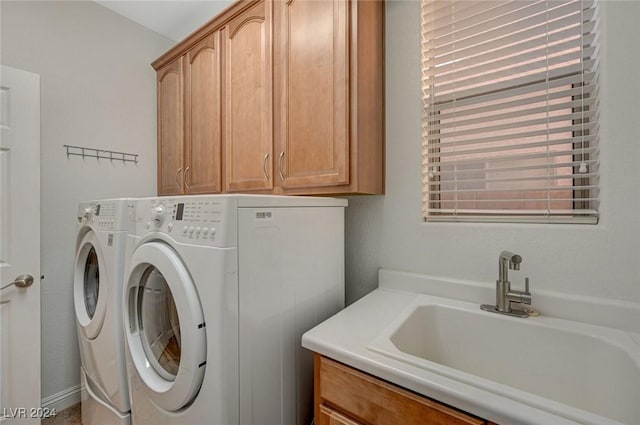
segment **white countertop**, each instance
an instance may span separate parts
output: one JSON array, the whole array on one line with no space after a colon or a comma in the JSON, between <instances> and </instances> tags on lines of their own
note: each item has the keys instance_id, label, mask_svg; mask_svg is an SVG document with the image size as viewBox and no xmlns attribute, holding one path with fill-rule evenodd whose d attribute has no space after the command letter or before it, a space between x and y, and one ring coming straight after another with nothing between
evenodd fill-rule
<instances>
[{"instance_id":1,"label":"white countertop","mask_svg":"<svg viewBox=\"0 0 640 425\"><path fill-rule=\"evenodd\" d=\"M561 425L578 423L531 406L464 383L376 352L367 347L400 315L415 304L413 300L422 295L418 293L386 288L379 288L308 332L302 337L302 345L308 349L413 391L501 425Z\"/></svg>"}]
</instances>

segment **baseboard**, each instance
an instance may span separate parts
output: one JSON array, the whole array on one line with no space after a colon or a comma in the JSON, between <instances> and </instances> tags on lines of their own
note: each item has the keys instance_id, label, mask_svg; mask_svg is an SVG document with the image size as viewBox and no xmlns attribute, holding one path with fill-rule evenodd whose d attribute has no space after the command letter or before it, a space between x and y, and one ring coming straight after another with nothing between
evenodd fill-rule
<instances>
[{"instance_id":1,"label":"baseboard","mask_svg":"<svg viewBox=\"0 0 640 425\"><path fill-rule=\"evenodd\" d=\"M43 409L49 409L49 411L56 410L54 411L59 412L81 402L81 385L79 384L47 397L41 400L41 405Z\"/></svg>"}]
</instances>

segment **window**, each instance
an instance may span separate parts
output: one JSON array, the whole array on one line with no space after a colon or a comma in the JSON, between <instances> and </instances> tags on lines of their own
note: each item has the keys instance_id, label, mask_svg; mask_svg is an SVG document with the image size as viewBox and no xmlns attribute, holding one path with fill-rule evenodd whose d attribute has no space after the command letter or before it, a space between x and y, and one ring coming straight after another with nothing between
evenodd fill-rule
<instances>
[{"instance_id":1,"label":"window","mask_svg":"<svg viewBox=\"0 0 640 425\"><path fill-rule=\"evenodd\" d=\"M511 221L597 223L598 218L597 17L595 0L517 0L513 1L471 0L422 0L423 185L423 213L426 221Z\"/></svg>"}]
</instances>

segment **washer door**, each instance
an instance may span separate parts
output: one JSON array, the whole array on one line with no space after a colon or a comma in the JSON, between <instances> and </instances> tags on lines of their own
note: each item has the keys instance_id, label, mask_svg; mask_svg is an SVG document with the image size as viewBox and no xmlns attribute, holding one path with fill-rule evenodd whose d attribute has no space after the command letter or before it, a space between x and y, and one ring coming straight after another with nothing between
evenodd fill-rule
<instances>
[{"instance_id":1,"label":"washer door","mask_svg":"<svg viewBox=\"0 0 640 425\"><path fill-rule=\"evenodd\" d=\"M132 255L125 293L125 329L131 359L148 395L160 407L169 411L176 411L191 403L200 389L204 377L206 361L206 335L204 317L195 286L183 263L172 248L161 242L149 242L138 247Z\"/></svg>"},{"instance_id":2,"label":"washer door","mask_svg":"<svg viewBox=\"0 0 640 425\"><path fill-rule=\"evenodd\" d=\"M74 304L77 320L86 338L93 339L98 335L102 327L106 313L107 299L107 280L104 256L100 247L100 243L97 236L92 230L84 235L78 247L76 254L74 277Z\"/></svg>"}]
</instances>

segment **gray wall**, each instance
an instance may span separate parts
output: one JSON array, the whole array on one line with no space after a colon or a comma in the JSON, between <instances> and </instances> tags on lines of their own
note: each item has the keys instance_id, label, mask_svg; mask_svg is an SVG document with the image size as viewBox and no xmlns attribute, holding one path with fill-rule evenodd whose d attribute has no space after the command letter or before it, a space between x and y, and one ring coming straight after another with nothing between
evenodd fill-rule
<instances>
[{"instance_id":1,"label":"gray wall","mask_svg":"<svg viewBox=\"0 0 640 425\"><path fill-rule=\"evenodd\" d=\"M79 362L72 297L72 272L74 259L75 217L78 202L82 200L130 196L150 196L155 193L156 177L156 148L155 73L149 64L175 43L90 1L74 2L1 1L1 64L41 74L41 270L46 278L42 285L42 395L45 400L79 385ZM136 153L140 155L139 165L66 157L62 144L69 144Z\"/></svg>"},{"instance_id":2,"label":"gray wall","mask_svg":"<svg viewBox=\"0 0 640 425\"><path fill-rule=\"evenodd\" d=\"M386 144L386 195L382 197L352 198L347 214L347 290L349 302L377 287L376 268L381 267L445 277L484 282L491 286L497 277L497 254L505 248L523 255L522 271L511 274L512 280L517 285L530 275L533 294L541 289L599 297L640 302L640 190L640 133L637 116L640 111L640 83L637 77L640 59L636 53L640 32L637 20L640 15L640 1L601 1L601 10L601 221L597 226L575 225L554 225L427 223L421 222L421 156L420 3L416 1L389 1L386 5Z\"/></svg>"}]
</instances>

